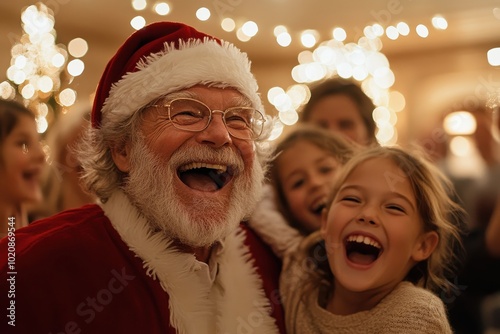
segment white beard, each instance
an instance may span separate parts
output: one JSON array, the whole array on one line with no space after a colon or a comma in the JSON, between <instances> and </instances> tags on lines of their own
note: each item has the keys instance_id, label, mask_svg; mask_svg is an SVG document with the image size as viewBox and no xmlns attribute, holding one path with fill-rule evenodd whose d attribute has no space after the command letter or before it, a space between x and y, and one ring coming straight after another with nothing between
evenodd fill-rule
<instances>
[{"instance_id":1,"label":"white beard","mask_svg":"<svg viewBox=\"0 0 500 334\"><path fill-rule=\"evenodd\" d=\"M242 158L229 148L213 149L207 146L181 147L174 153L166 165L156 155L149 150L141 137L132 147L130 157L130 171L124 190L132 202L147 219L154 231L161 231L168 237L179 240L182 244L193 247L203 247L208 246L226 237L239 225L240 221L249 216L260 198L264 176L264 170L256 158L250 168L245 168ZM232 191L229 196L215 200L198 197L191 198L187 201L177 194L174 185L177 167L189 161L207 161L216 161L226 164L237 165L239 170L233 179Z\"/></svg>"}]
</instances>

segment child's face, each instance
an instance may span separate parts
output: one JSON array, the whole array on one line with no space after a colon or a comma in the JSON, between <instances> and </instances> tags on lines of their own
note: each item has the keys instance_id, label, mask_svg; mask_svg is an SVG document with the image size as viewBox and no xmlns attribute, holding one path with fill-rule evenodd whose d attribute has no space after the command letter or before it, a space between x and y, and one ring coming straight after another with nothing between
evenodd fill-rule
<instances>
[{"instance_id":1,"label":"child's face","mask_svg":"<svg viewBox=\"0 0 500 334\"><path fill-rule=\"evenodd\" d=\"M278 168L279 176L287 203L291 213L307 232L312 232L318 230L321 225L321 212L325 205L328 196L332 188L334 175L340 164L333 156L326 151L307 141L302 140L296 143L283 152L279 157Z\"/></svg>"},{"instance_id":2,"label":"child's face","mask_svg":"<svg viewBox=\"0 0 500 334\"><path fill-rule=\"evenodd\" d=\"M44 154L41 146L39 142L40 138L36 130L36 124L33 119L25 115L21 115L16 126L5 139L2 148L2 162L0 165L0 188L6 190L2 192L7 196L6 200L13 203L39 201L41 198L40 178L44 164Z\"/></svg>"},{"instance_id":3,"label":"child's face","mask_svg":"<svg viewBox=\"0 0 500 334\"><path fill-rule=\"evenodd\" d=\"M329 211L323 218L321 231L326 243L329 263L335 278L335 289L344 289L354 292L370 291L375 293L391 291L397 284L403 280L409 271L416 263L425 259L433 252L438 240L437 232L424 232L413 189L406 175L392 160L385 158L375 158L364 161L355 168L343 183L334 199Z\"/></svg>"}]
</instances>

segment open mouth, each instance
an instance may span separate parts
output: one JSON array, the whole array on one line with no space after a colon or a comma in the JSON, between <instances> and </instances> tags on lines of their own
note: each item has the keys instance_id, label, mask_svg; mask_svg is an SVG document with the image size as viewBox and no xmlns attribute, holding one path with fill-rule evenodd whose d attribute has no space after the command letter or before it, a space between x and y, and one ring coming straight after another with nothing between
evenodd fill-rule
<instances>
[{"instance_id":1,"label":"open mouth","mask_svg":"<svg viewBox=\"0 0 500 334\"><path fill-rule=\"evenodd\" d=\"M311 207L311 211L314 215L321 216L323 210L326 206L326 203L317 203L317 204Z\"/></svg>"},{"instance_id":2,"label":"open mouth","mask_svg":"<svg viewBox=\"0 0 500 334\"><path fill-rule=\"evenodd\" d=\"M34 169L30 170L26 170L22 172L22 179L28 182L38 182L41 172L39 169Z\"/></svg>"},{"instance_id":3,"label":"open mouth","mask_svg":"<svg viewBox=\"0 0 500 334\"><path fill-rule=\"evenodd\" d=\"M326 206L326 204L327 200L326 195L317 194L314 199L309 205L309 211L313 214L317 216L321 216L323 210Z\"/></svg>"},{"instance_id":4,"label":"open mouth","mask_svg":"<svg viewBox=\"0 0 500 334\"><path fill-rule=\"evenodd\" d=\"M187 186L198 191L214 192L223 188L232 179L233 175L231 168L225 165L199 162L193 162L188 164L180 166L178 170L179 179Z\"/></svg>"},{"instance_id":5,"label":"open mouth","mask_svg":"<svg viewBox=\"0 0 500 334\"><path fill-rule=\"evenodd\" d=\"M382 252L383 250L381 244L376 240L370 237L362 235L356 234L352 234L347 237L345 241L345 247L347 258L353 263L361 265L369 265L376 261Z\"/></svg>"}]
</instances>

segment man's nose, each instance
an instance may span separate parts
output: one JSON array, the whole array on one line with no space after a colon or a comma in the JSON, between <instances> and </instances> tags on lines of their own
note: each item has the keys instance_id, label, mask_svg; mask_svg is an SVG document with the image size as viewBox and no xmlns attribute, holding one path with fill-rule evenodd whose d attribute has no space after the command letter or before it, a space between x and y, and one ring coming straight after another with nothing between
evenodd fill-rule
<instances>
[{"instance_id":1,"label":"man's nose","mask_svg":"<svg viewBox=\"0 0 500 334\"><path fill-rule=\"evenodd\" d=\"M204 144L208 144L214 147L221 147L228 144L232 143L232 138L228 131L223 118L223 114L221 112L213 113L210 123L206 129L198 133L197 134L197 141Z\"/></svg>"}]
</instances>

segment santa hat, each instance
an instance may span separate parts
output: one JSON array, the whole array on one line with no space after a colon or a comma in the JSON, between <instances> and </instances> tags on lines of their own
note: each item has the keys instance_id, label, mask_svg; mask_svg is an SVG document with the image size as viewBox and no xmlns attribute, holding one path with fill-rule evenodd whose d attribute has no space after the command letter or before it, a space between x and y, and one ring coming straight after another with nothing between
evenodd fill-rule
<instances>
[{"instance_id":1,"label":"santa hat","mask_svg":"<svg viewBox=\"0 0 500 334\"><path fill-rule=\"evenodd\" d=\"M231 87L236 89L250 100L254 108L263 111L256 81L250 70L250 62L247 56L231 43L222 41L181 23L165 22L158 22L149 25L131 35L120 48L108 64L97 87L92 113L92 127L99 128L103 122L123 120L154 99L169 93L188 88L198 84L219 87Z\"/></svg>"}]
</instances>

